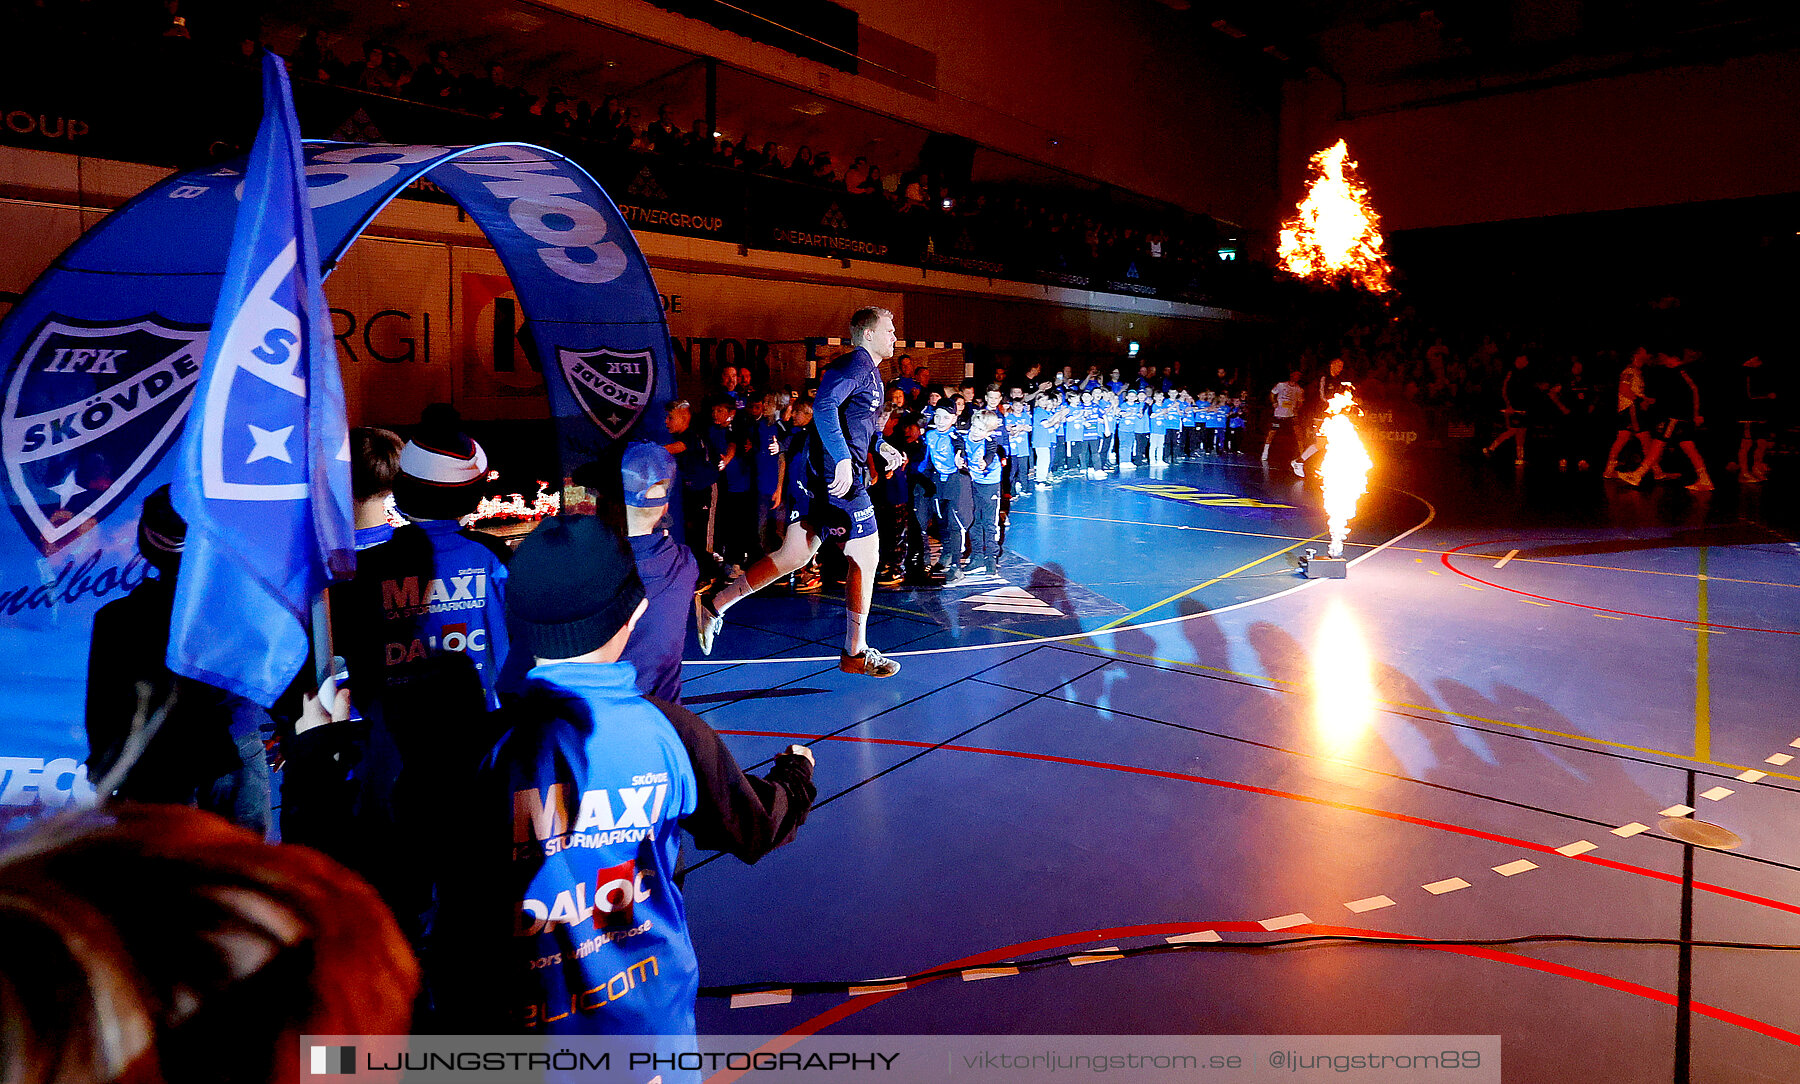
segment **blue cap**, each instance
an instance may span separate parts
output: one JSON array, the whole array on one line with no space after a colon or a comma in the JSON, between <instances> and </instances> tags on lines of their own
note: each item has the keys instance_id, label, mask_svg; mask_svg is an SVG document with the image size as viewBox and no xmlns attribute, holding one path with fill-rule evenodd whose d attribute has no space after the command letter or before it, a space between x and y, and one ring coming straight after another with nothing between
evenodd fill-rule
<instances>
[{"instance_id":1,"label":"blue cap","mask_svg":"<svg viewBox=\"0 0 1800 1084\"><path fill-rule=\"evenodd\" d=\"M624 501L628 506L644 508L661 506L668 503L670 490L676 483L677 472L674 457L662 445L646 442L635 442L626 449L622 462L622 474ZM647 493L659 486L663 487L662 495L648 498Z\"/></svg>"}]
</instances>

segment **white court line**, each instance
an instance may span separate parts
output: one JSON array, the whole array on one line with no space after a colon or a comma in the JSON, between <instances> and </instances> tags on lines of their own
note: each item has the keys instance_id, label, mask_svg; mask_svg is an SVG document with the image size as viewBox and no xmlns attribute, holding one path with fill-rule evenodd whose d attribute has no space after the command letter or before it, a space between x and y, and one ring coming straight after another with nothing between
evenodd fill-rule
<instances>
[{"instance_id":1,"label":"white court line","mask_svg":"<svg viewBox=\"0 0 1800 1084\"><path fill-rule=\"evenodd\" d=\"M1022 638L1018 640L909 651L884 652L888 657L899 658L999 649L1023 648L1109 636L1176 624L1219 615L1271 602L1329 581L1321 579L1306 581L1272 594L1226 606L1172 618L1100 630L1078 632L1050 637ZM683 666L717 665L726 666L791 663L796 664L813 664L838 661L838 655L806 657L774 657L750 659L683 659ZM1435 520L1436 508L1428 500L1409 491L1392 490L1419 501L1429 510L1426 518L1408 530L1348 561L1346 567L1354 567L1392 547L1431 524Z\"/></svg>"},{"instance_id":2,"label":"white court line","mask_svg":"<svg viewBox=\"0 0 1800 1084\"><path fill-rule=\"evenodd\" d=\"M1259 921L1259 923L1265 930L1273 932L1298 926L1311 924L1312 920L1305 913L1296 913Z\"/></svg>"},{"instance_id":3,"label":"white court line","mask_svg":"<svg viewBox=\"0 0 1800 1084\"><path fill-rule=\"evenodd\" d=\"M1347 902L1344 906L1354 913L1360 914L1375 910L1396 906L1396 902L1386 895L1379 895L1359 900Z\"/></svg>"},{"instance_id":4,"label":"white court line","mask_svg":"<svg viewBox=\"0 0 1800 1084\"><path fill-rule=\"evenodd\" d=\"M1649 826L1635 821L1611 830L1611 834L1624 838L1628 838L1642 833L1649 830Z\"/></svg>"},{"instance_id":5,"label":"white court line","mask_svg":"<svg viewBox=\"0 0 1800 1084\"><path fill-rule=\"evenodd\" d=\"M1096 963L1121 960L1126 958L1118 950L1116 946L1109 946L1087 954L1071 956L1068 961L1071 966L1081 966Z\"/></svg>"},{"instance_id":6,"label":"white court line","mask_svg":"<svg viewBox=\"0 0 1800 1084\"><path fill-rule=\"evenodd\" d=\"M1575 857L1597 849L1597 845L1587 840L1579 840L1555 849L1557 853L1570 857Z\"/></svg>"},{"instance_id":7,"label":"white court line","mask_svg":"<svg viewBox=\"0 0 1800 1084\"><path fill-rule=\"evenodd\" d=\"M1510 550L1492 566L1497 570L1503 568L1521 551L1515 548Z\"/></svg>"},{"instance_id":8,"label":"white court line","mask_svg":"<svg viewBox=\"0 0 1800 1084\"><path fill-rule=\"evenodd\" d=\"M1540 867L1535 863L1521 859L1516 861L1492 868L1494 872L1506 877L1512 877Z\"/></svg>"},{"instance_id":9,"label":"white court line","mask_svg":"<svg viewBox=\"0 0 1800 1084\"><path fill-rule=\"evenodd\" d=\"M1193 933L1166 937L1165 941L1170 944L1176 944L1212 942L1221 942L1223 937L1215 931L1206 930Z\"/></svg>"},{"instance_id":10,"label":"white court line","mask_svg":"<svg viewBox=\"0 0 1800 1084\"><path fill-rule=\"evenodd\" d=\"M1469 882L1458 877L1435 882L1420 886L1426 891L1434 895L1441 895L1471 887Z\"/></svg>"}]
</instances>

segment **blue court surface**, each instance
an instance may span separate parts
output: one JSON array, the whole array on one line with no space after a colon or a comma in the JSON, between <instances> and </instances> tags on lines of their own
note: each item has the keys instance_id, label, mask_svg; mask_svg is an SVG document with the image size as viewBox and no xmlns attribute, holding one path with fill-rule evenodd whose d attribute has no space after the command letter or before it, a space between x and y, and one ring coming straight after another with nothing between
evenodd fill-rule
<instances>
[{"instance_id":1,"label":"blue court surface","mask_svg":"<svg viewBox=\"0 0 1800 1084\"><path fill-rule=\"evenodd\" d=\"M1011 506L1002 572L942 590L878 591L869 639L904 665L885 682L837 672L842 601L770 591L733 608L711 659L690 646L684 693L750 768L795 740L815 747L820 798L798 840L756 864L689 854L685 889L703 970L700 1029L710 1033L1335 1034L1500 1034L1506 1081L1800 1080L1800 1010L1791 951L1678 943L1800 944L1800 681L1800 547L1729 485L1708 496L1453 464L1378 471L1352 530L1348 579L1305 580L1296 565L1305 548L1325 548L1317 486L1239 458L1065 482Z\"/></svg>"}]
</instances>

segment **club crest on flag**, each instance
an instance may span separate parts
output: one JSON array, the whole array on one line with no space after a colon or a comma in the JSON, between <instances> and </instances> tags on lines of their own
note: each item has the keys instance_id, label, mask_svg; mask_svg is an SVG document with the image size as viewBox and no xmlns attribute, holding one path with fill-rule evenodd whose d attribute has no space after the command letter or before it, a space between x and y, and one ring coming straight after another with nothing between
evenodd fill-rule
<instances>
[{"instance_id":1,"label":"club crest on flag","mask_svg":"<svg viewBox=\"0 0 1800 1084\"><path fill-rule=\"evenodd\" d=\"M581 352L559 347L558 358L567 382L585 414L609 438L620 439L642 413L654 392L655 362L651 351L622 352L603 347Z\"/></svg>"},{"instance_id":2,"label":"club crest on flag","mask_svg":"<svg viewBox=\"0 0 1800 1084\"><path fill-rule=\"evenodd\" d=\"M299 316L276 298L296 296L290 278L296 273L296 245L290 241L260 273L237 316L223 334L217 354L219 370L208 385L203 409L202 481L207 498L256 501L289 501L307 498L307 463L303 444L307 405Z\"/></svg>"},{"instance_id":3,"label":"club crest on flag","mask_svg":"<svg viewBox=\"0 0 1800 1084\"><path fill-rule=\"evenodd\" d=\"M5 439L7 484L12 487L14 512L30 539L49 556L119 504L170 444L190 407L207 341L206 328L176 325L151 315L127 324L88 324L57 317L46 320L25 351L7 387L0 422L0 439Z\"/></svg>"}]
</instances>

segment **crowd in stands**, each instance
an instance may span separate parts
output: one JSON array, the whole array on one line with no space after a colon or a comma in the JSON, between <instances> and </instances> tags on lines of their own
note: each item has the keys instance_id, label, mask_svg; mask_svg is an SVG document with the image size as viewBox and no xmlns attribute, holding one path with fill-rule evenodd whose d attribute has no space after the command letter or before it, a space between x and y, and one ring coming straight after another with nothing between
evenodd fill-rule
<instances>
[{"instance_id":1,"label":"crowd in stands","mask_svg":"<svg viewBox=\"0 0 1800 1084\"><path fill-rule=\"evenodd\" d=\"M544 143L591 164L628 152L704 169L714 184L726 173L773 179L842 195L846 207L916 231L923 249L939 255L1006 261L1056 272L1151 284L1188 283L1217 273L1221 237L1210 219L1121 203L1072 187L976 182L935 172L917 160L887 161L812 143L791 146L747 133L715 133L692 102L637 101L560 86L529 87L503 64L465 55L451 44L433 44L425 57L411 57L388 40L369 40L349 49L314 27L294 38L290 32L268 34L282 45L297 87L343 88L350 97L301 99L309 135L368 142L438 141L446 135L445 122L501 124L506 138ZM90 11L99 0L2 0L19 40L76 40L166 69L191 69L207 60L235 65L254 60L263 30L213 4L191 17L181 0L118 0L102 19ZM484 138L493 131L477 126L467 138ZM425 115L417 105L448 112Z\"/></svg>"},{"instance_id":2,"label":"crowd in stands","mask_svg":"<svg viewBox=\"0 0 1800 1084\"><path fill-rule=\"evenodd\" d=\"M1014 190L968 183L951 184L916 163L883 165L864 156L846 156L804 143L793 148L745 134L735 139L713 130L704 117L683 122L671 104L641 105L608 93L597 103L553 85L540 95L511 81L502 63L488 63L462 73L449 47L434 45L427 60L415 66L400 51L376 41L365 43L361 59L341 62L316 32L309 30L287 58L296 77L423 103L517 126L520 135L572 151L633 151L697 166L755 174L842 193L869 206L938 223L953 222L971 227L985 252L995 244L1023 246L1041 263L1085 270L1136 268L1145 281L1178 264L1212 266L1220 241L1210 220L1177 224L1164 214L1134 213L1114 206L1099 211L1067 192ZM346 135L369 135L366 129L352 128Z\"/></svg>"}]
</instances>

